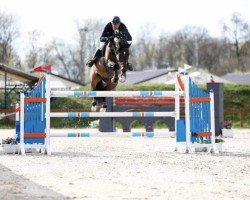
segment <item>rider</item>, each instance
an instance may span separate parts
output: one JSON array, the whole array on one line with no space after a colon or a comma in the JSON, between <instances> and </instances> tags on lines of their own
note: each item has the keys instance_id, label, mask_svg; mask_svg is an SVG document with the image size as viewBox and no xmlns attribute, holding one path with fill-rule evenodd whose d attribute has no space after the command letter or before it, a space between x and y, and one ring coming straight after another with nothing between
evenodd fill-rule
<instances>
[{"instance_id":1,"label":"rider","mask_svg":"<svg viewBox=\"0 0 250 200\"><path fill-rule=\"evenodd\" d=\"M125 24L121 22L120 18L117 16L115 16L112 21L113 22L110 22L106 25L102 34L100 38L101 46L96 52L93 58L89 60L86 64L88 67L92 67L96 60L104 55L104 51L107 44L108 44L109 40L113 39L114 32L115 30L124 31L122 32L126 33L127 43L130 44L132 43L132 38L130 34L127 29L126 25ZM132 65L129 62L126 69L132 71L133 69Z\"/></svg>"}]
</instances>

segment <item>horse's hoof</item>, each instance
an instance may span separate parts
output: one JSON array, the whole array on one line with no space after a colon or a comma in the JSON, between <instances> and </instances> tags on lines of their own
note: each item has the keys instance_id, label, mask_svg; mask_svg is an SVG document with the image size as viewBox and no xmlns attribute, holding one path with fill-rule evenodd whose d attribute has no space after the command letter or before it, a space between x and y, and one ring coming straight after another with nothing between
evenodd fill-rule
<instances>
[{"instance_id":1,"label":"horse's hoof","mask_svg":"<svg viewBox=\"0 0 250 200\"><path fill-rule=\"evenodd\" d=\"M118 78L113 78L111 79L112 83L117 83L118 82Z\"/></svg>"},{"instance_id":2,"label":"horse's hoof","mask_svg":"<svg viewBox=\"0 0 250 200\"><path fill-rule=\"evenodd\" d=\"M123 75L122 75L119 80L122 84L123 83L126 81L126 77Z\"/></svg>"},{"instance_id":3,"label":"horse's hoof","mask_svg":"<svg viewBox=\"0 0 250 200\"><path fill-rule=\"evenodd\" d=\"M105 102L102 106L102 109L101 107L100 112L106 112L107 108L107 104Z\"/></svg>"},{"instance_id":4,"label":"horse's hoof","mask_svg":"<svg viewBox=\"0 0 250 200\"><path fill-rule=\"evenodd\" d=\"M91 109L92 112L96 112L97 110L97 106L92 106Z\"/></svg>"},{"instance_id":5,"label":"horse's hoof","mask_svg":"<svg viewBox=\"0 0 250 200\"><path fill-rule=\"evenodd\" d=\"M100 112L106 112L106 108L102 108L101 107Z\"/></svg>"}]
</instances>

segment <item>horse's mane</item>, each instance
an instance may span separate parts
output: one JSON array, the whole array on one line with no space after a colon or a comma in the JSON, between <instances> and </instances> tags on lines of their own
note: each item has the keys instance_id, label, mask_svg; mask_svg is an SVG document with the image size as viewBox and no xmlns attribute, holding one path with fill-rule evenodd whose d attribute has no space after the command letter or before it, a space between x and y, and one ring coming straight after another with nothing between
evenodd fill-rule
<instances>
[{"instance_id":1,"label":"horse's mane","mask_svg":"<svg viewBox=\"0 0 250 200\"><path fill-rule=\"evenodd\" d=\"M129 48L130 46L131 45L127 43L127 38L128 32L125 28L125 30L116 31L114 34L114 37L118 38L119 42L119 43L121 46L121 47L125 48Z\"/></svg>"}]
</instances>

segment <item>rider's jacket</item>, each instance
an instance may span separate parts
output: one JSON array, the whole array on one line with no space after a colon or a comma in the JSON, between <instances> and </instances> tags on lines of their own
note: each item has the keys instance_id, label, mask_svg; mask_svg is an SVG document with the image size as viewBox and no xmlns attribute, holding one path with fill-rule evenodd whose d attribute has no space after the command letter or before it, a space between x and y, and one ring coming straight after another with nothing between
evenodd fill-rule
<instances>
[{"instance_id":1,"label":"rider's jacket","mask_svg":"<svg viewBox=\"0 0 250 200\"><path fill-rule=\"evenodd\" d=\"M101 43L102 42L106 42L108 39L108 38L113 36L114 35L114 31L112 27L112 23L110 21L105 27L103 32L100 38ZM119 31L122 31L126 36L127 41L132 41L132 38L125 24L121 23L119 27Z\"/></svg>"}]
</instances>

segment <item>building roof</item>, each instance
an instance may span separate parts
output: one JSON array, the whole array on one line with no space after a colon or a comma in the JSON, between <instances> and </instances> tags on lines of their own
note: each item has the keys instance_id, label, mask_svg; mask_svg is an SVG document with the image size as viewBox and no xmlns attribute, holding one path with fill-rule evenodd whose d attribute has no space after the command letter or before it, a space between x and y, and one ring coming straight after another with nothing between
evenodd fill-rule
<instances>
[{"instance_id":1,"label":"building roof","mask_svg":"<svg viewBox=\"0 0 250 200\"><path fill-rule=\"evenodd\" d=\"M0 76L5 76L5 72L7 72L7 77L9 84L10 82L12 83L8 85L20 85L20 83L29 83L29 82L33 83L38 81L39 79L39 73L31 71L29 72L25 72L19 69L14 68L6 66L7 65L0 64ZM84 86L84 84L70 79L64 77L53 73L50 74L54 77L54 78L50 81L54 83L51 84L53 88L68 88ZM4 85L4 80L0 80L0 84L2 88ZM63 82L64 84L61 83ZM69 85L68 87L66 86Z\"/></svg>"},{"instance_id":2,"label":"building roof","mask_svg":"<svg viewBox=\"0 0 250 200\"><path fill-rule=\"evenodd\" d=\"M172 68L167 68L165 69L160 69L150 70L131 72L127 72L127 78L125 83L123 84L137 84L146 82L151 83L157 83L174 84L175 82L175 78L176 74L170 72L174 72L178 71ZM226 79L222 77L217 76L208 72L205 70L198 69L194 68L193 67L190 73L189 71L191 79L194 81L198 84L206 84L206 83L211 81L212 80L216 82L227 83L235 84L233 83L235 82Z\"/></svg>"},{"instance_id":3,"label":"building roof","mask_svg":"<svg viewBox=\"0 0 250 200\"><path fill-rule=\"evenodd\" d=\"M205 70L204 70L193 68L192 71L189 72L189 75L193 81L197 84L205 84L212 81L220 83L229 83L233 84L234 83L230 81L223 78L210 73ZM175 82L175 75L171 74L172 78L168 78L169 80L164 83L166 84L174 84Z\"/></svg>"},{"instance_id":4,"label":"building roof","mask_svg":"<svg viewBox=\"0 0 250 200\"><path fill-rule=\"evenodd\" d=\"M176 69L172 68L168 68L164 69L158 69L152 70L136 71L128 72L126 73L127 77L126 78L126 82L122 84L137 84L141 83L146 82L155 78L157 78L161 76L165 75L171 72L176 71Z\"/></svg>"},{"instance_id":5,"label":"building roof","mask_svg":"<svg viewBox=\"0 0 250 200\"><path fill-rule=\"evenodd\" d=\"M17 80L21 82L34 82L38 81L38 76L34 75L30 73L28 73L18 69L10 67L5 66L7 65L0 64L0 74L1 76L5 76L5 72L7 72L8 79L9 78L13 80Z\"/></svg>"},{"instance_id":6,"label":"building roof","mask_svg":"<svg viewBox=\"0 0 250 200\"><path fill-rule=\"evenodd\" d=\"M233 82L239 84L250 84L250 73L239 73L235 74L231 73L229 73L221 77L231 82Z\"/></svg>"},{"instance_id":7,"label":"building roof","mask_svg":"<svg viewBox=\"0 0 250 200\"><path fill-rule=\"evenodd\" d=\"M79 86L84 86L86 85L82 83L68 78L62 76L54 73L52 71L51 74L53 77L58 77L56 78L62 79L66 81L70 81L70 82ZM36 72L33 71L31 72L37 75L40 73Z\"/></svg>"}]
</instances>

